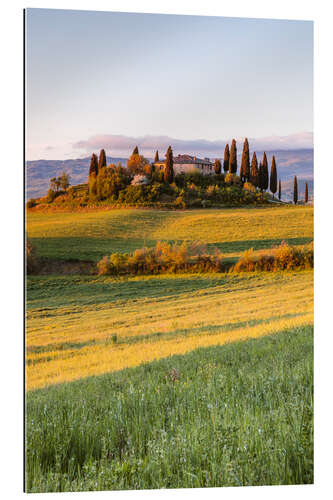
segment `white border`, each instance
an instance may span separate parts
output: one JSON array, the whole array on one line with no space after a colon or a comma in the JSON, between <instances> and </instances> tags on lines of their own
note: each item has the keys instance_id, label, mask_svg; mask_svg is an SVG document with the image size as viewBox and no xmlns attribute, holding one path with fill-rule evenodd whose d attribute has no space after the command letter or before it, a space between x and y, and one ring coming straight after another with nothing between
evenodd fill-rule
<instances>
[{"instance_id":1,"label":"white border","mask_svg":"<svg viewBox=\"0 0 333 500\"><path fill-rule=\"evenodd\" d=\"M2 479L1 489L4 497L22 498L22 423L23 401L22 396L23 356L22 343L23 329L22 306L22 242L23 187L22 170L22 44L22 9L26 7L161 13L287 19L315 20L315 242L316 256L315 321L315 486L237 488L124 492L76 493L75 498L100 498L105 497L133 499L150 498L201 498L208 495L212 498L220 498L221 494L226 498L280 498L281 494L296 498L328 498L331 491L332 436L331 387L333 344L332 339L333 331L331 313L333 300L332 295L332 208L333 188L330 173L333 169L332 150L333 121L332 106L333 81L332 76L332 10L328 1L284 0L273 2L262 0L234 0L230 2L207 0L203 3L196 0L157 0L153 1L103 0L32 1L28 4L19 0L2 4L1 48L3 52L1 84L1 136L2 140L1 213L2 229L1 250L2 319L1 399L1 464L0 468ZM58 494L48 494L48 499Z\"/></svg>"}]
</instances>

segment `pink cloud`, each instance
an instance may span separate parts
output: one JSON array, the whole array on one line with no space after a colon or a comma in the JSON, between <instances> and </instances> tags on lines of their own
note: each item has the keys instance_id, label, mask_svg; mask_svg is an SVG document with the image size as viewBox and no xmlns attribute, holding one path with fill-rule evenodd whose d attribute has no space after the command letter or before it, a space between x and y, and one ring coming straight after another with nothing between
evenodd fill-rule
<instances>
[{"instance_id":1,"label":"pink cloud","mask_svg":"<svg viewBox=\"0 0 333 500\"><path fill-rule=\"evenodd\" d=\"M178 139L167 136L151 136L131 137L123 135L118 135L106 134L93 136L85 140L79 141L71 145L73 148L88 151L86 152L96 151L102 148L107 150L108 155L121 154L128 156L137 144L142 154L151 155L158 149L162 156L170 144L176 153L189 153L204 154L214 156L222 156L227 142L231 143L231 139L214 141L202 139ZM257 150L296 149L305 149L313 147L313 133L309 132L303 132L286 136L273 136L262 138L249 138L250 147ZM240 149L245 137L236 138L239 150Z\"/></svg>"}]
</instances>

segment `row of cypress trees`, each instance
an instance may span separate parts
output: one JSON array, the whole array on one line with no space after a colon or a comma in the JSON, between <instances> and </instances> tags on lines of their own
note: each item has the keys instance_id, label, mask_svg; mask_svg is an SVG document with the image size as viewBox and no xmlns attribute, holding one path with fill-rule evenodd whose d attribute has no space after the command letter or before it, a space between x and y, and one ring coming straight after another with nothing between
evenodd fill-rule
<instances>
[{"instance_id":1,"label":"row of cypress trees","mask_svg":"<svg viewBox=\"0 0 333 500\"><path fill-rule=\"evenodd\" d=\"M106 154L104 149L101 149L100 154L98 159L96 154L94 153L93 153L90 161L89 176L90 177L93 175L97 176L100 169L107 166L106 158Z\"/></svg>"},{"instance_id":2,"label":"row of cypress trees","mask_svg":"<svg viewBox=\"0 0 333 500\"><path fill-rule=\"evenodd\" d=\"M297 204L298 200L298 187L297 176L294 176L294 181L293 198L294 204ZM308 201L308 184L306 181L305 185L304 202L307 203Z\"/></svg>"},{"instance_id":3,"label":"row of cypress trees","mask_svg":"<svg viewBox=\"0 0 333 500\"><path fill-rule=\"evenodd\" d=\"M273 195L278 191L278 198L281 199L281 180L277 185L277 172L275 156L273 154L270 175L270 177L268 171L268 164L266 152L263 153L263 157L258 166L258 162L256 152L253 153L251 163L250 162L250 155L248 139L245 137L243 148L240 170L240 178L242 183L249 182L263 192L269 188ZM226 144L224 154L223 169L225 173L232 174L237 174L237 153L236 140L233 139L229 151L229 144ZM107 165L105 149L101 149L98 159L95 153L92 154L89 171L89 179L93 176L97 177L99 171ZM166 161L163 176L165 182L172 183L174 180L173 157L173 152L171 146L169 146L166 155ZM222 170L222 165L220 160L216 159L214 163L214 170L216 174L220 174ZM294 203L297 204L298 198L297 176L294 177ZM306 182L305 187L305 202L308 203L308 185ZM133 151L132 156L139 154L137 145ZM154 159L155 163L159 161L159 155L157 150Z\"/></svg>"},{"instance_id":4,"label":"row of cypress trees","mask_svg":"<svg viewBox=\"0 0 333 500\"><path fill-rule=\"evenodd\" d=\"M250 162L250 153L248 139L245 137L243 148L240 170L240 176L242 183L249 182L262 191L266 191L268 187L274 196L277 191L277 172L275 156L273 154L270 175L270 177L268 171L268 164L266 152L264 152L262 161L258 164L256 152L253 153L251 163ZM236 140L233 139L229 151L229 144L226 144L224 152L223 169L226 174L237 174L237 153ZM219 160L215 160L214 167L215 173L221 173L221 163ZM279 200L281 197L281 185L279 181Z\"/></svg>"}]
</instances>

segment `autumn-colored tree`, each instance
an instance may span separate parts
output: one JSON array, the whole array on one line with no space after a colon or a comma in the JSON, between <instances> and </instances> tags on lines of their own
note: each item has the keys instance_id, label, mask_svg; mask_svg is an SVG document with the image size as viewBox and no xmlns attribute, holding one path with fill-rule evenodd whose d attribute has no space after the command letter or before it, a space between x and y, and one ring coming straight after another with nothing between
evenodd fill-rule
<instances>
[{"instance_id":1,"label":"autumn-colored tree","mask_svg":"<svg viewBox=\"0 0 333 500\"><path fill-rule=\"evenodd\" d=\"M144 172L147 177L151 178L153 173L154 169L153 165L149 163L147 163L144 168Z\"/></svg>"},{"instance_id":2,"label":"autumn-colored tree","mask_svg":"<svg viewBox=\"0 0 333 500\"><path fill-rule=\"evenodd\" d=\"M221 170L222 166L221 165L221 161L219 159L215 159L214 164L214 170L215 174L221 174Z\"/></svg>"},{"instance_id":3,"label":"autumn-colored tree","mask_svg":"<svg viewBox=\"0 0 333 500\"><path fill-rule=\"evenodd\" d=\"M139 153L138 146L136 146L133 151L132 156L134 155L138 155Z\"/></svg>"},{"instance_id":4,"label":"autumn-colored tree","mask_svg":"<svg viewBox=\"0 0 333 500\"><path fill-rule=\"evenodd\" d=\"M254 151L251 164L250 178L250 182L256 187L260 186L259 185L259 175L258 164L256 154Z\"/></svg>"},{"instance_id":5,"label":"autumn-colored tree","mask_svg":"<svg viewBox=\"0 0 333 500\"><path fill-rule=\"evenodd\" d=\"M106 167L107 164L106 159L105 149L101 149L99 157L98 166L98 172L101 168Z\"/></svg>"},{"instance_id":6,"label":"autumn-colored tree","mask_svg":"<svg viewBox=\"0 0 333 500\"><path fill-rule=\"evenodd\" d=\"M127 161L127 167L130 174L134 176L135 175L142 174L142 176L145 172L146 165L150 162L143 156L133 152L131 156ZM136 146L134 151L138 150Z\"/></svg>"},{"instance_id":7,"label":"autumn-colored tree","mask_svg":"<svg viewBox=\"0 0 333 500\"><path fill-rule=\"evenodd\" d=\"M280 201L281 199L281 180L279 180L278 191L278 197Z\"/></svg>"},{"instance_id":8,"label":"autumn-colored tree","mask_svg":"<svg viewBox=\"0 0 333 500\"><path fill-rule=\"evenodd\" d=\"M237 170L237 155L236 140L234 139L233 138L230 150L229 167L229 173L236 174Z\"/></svg>"},{"instance_id":9,"label":"autumn-colored tree","mask_svg":"<svg viewBox=\"0 0 333 500\"><path fill-rule=\"evenodd\" d=\"M294 176L294 185L293 200L295 205L297 204L298 200L298 191L297 176Z\"/></svg>"},{"instance_id":10,"label":"autumn-colored tree","mask_svg":"<svg viewBox=\"0 0 333 500\"><path fill-rule=\"evenodd\" d=\"M89 176L90 177L93 175L97 176L98 174L98 164L97 157L95 153L93 153L90 161Z\"/></svg>"},{"instance_id":11,"label":"autumn-colored tree","mask_svg":"<svg viewBox=\"0 0 333 500\"><path fill-rule=\"evenodd\" d=\"M305 186L305 203L309 202L308 201L308 184L306 181Z\"/></svg>"},{"instance_id":12,"label":"autumn-colored tree","mask_svg":"<svg viewBox=\"0 0 333 500\"><path fill-rule=\"evenodd\" d=\"M245 137L243 148L241 164L240 175L242 182L244 183L250 180L250 156L248 139L246 138Z\"/></svg>"},{"instance_id":13,"label":"autumn-colored tree","mask_svg":"<svg viewBox=\"0 0 333 500\"><path fill-rule=\"evenodd\" d=\"M229 170L229 163L230 155L229 148L229 144L226 144L224 152L224 157L223 168L225 173L227 173Z\"/></svg>"},{"instance_id":14,"label":"autumn-colored tree","mask_svg":"<svg viewBox=\"0 0 333 500\"><path fill-rule=\"evenodd\" d=\"M174 178L173 161L173 154L171 146L169 146L166 155L166 162L164 168L164 182L171 183L172 183Z\"/></svg>"},{"instance_id":15,"label":"autumn-colored tree","mask_svg":"<svg viewBox=\"0 0 333 500\"><path fill-rule=\"evenodd\" d=\"M62 174L60 178L60 187L65 191L67 190L70 184L70 176L66 172L62 172Z\"/></svg>"},{"instance_id":16,"label":"autumn-colored tree","mask_svg":"<svg viewBox=\"0 0 333 500\"><path fill-rule=\"evenodd\" d=\"M262 190L266 191L268 189L269 183L269 182L268 163L266 154L265 151L263 155L262 166L263 171L262 186Z\"/></svg>"},{"instance_id":17,"label":"autumn-colored tree","mask_svg":"<svg viewBox=\"0 0 333 500\"><path fill-rule=\"evenodd\" d=\"M154 162L157 163L159 162L159 156L158 149L155 154L155 157Z\"/></svg>"},{"instance_id":18,"label":"autumn-colored tree","mask_svg":"<svg viewBox=\"0 0 333 500\"><path fill-rule=\"evenodd\" d=\"M54 177L50 179L50 189L55 192L58 192L61 185L61 178L59 177Z\"/></svg>"},{"instance_id":19,"label":"autumn-colored tree","mask_svg":"<svg viewBox=\"0 0 333 500\"><path fill-rule=\"evenodd\" d=\"M274 199L274 194L276 193L277 189L277 171L276 166L275 157L273 154L272 161L270 176L270 190L272 193Z\"/></svg>"}]
</instances>

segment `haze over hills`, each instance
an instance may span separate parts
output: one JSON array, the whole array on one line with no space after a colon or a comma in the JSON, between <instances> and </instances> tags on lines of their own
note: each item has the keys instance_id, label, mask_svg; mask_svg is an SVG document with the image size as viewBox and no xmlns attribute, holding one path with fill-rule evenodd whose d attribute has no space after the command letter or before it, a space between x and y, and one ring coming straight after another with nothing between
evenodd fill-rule
<instances>
[{"instance_id":1,"label":"haze over hills","mask_svg":"<svg viewBox=\"0 0 333 500\"><path fill-rule=\"evenodd\" d=\"M90 159L90 156L83 158L65 160L38 160L26 162L26 195L27 199L43 196L46 194L49 187L49 182L52 177L60 175L64 171L70 175L72 185L83 183L87 182ZM309 198L313 198L313 149L296 149L292 150L274 150L266 152L270 169L272 156L275 155L277 164L278 178L281 179L282 187L282 199L287 200L292 199L293 187L293 177L297 174L299 190L299 199L304 198L304 186L306 181L308 182L309 192ZM112 157L107 156L107 164L120 162L124 167L126 164L127 158ZM240 165L241 159L242 148L238 146L238 165ZM263 151L257 151L258 162L262 159ZM214 153L210 158L215 159ZM174 155L179 154L175 150ZM190 154L196 154L191 151Z\"/></svg>"}]
</instances>

